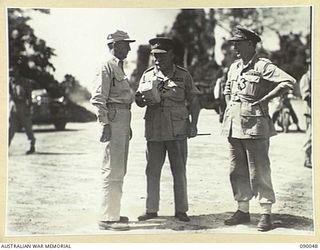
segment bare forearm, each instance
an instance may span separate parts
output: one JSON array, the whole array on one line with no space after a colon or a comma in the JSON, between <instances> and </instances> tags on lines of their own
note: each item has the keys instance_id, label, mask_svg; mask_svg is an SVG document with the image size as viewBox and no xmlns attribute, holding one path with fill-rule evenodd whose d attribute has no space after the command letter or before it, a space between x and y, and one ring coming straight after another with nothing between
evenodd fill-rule
<instances>
[{"instance_id":1,"label":"bare forearm","mask_svg":"<svg viewBox=\"0 0 320 250\"><path fill-rule=\"evenodd\" d=\"M274 98L280 96L285 93L289 91L290 89L290 88L286 86L281 86L279 85L276 87L270 92L261 99L262 102L268 102Z\"/></svg>"},{"instance_id":2,"label":"bare forearm","mask_svg":"<svg viewBox=\"0 0 320 250\"><path fill-rule=\"evenodd\" d=\"M228 106L231 98L230 95L231 94L229 94L225 95L226 106L227 105Z\"/></svg>"},{"instance_id":3,"label":"bare forearm","mask_svg":"<svg viewBox=\"0 0 320 250\"><path fill-rule=\"evenodd\" d=\"M200 111L200 105L199 101L197 97L194 97L190 105L190 109L189 110L191 117L191 123L195 125L197 125L198 121L198 119Z\"/></svg>"}]
</instances>

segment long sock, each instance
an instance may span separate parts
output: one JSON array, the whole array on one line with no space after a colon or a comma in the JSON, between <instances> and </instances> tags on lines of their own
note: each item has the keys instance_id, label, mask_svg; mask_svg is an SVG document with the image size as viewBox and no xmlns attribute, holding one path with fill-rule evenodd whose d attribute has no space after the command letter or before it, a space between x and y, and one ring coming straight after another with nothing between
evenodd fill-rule
<instances>
[{"instance_id":1,"label":"long sock","mask_svg":"<svg viewBox=\"0 0 320 250\"><path fill-rule=\"evenodd\" d=\"M238 201L238 210L243 211L241 212L248 213L249 211L249 201Z\"/></svg>"},{"instance_id":2,"label":"long sock","mask_svg":"<svg viewBox=\"0 0 320 250\"><path fill-rule=\"evenodd\" d=\"M271 212L272 204L268 203L260 203L261 210L261 214L271 214Z\"/></svg>"}]
</instances>

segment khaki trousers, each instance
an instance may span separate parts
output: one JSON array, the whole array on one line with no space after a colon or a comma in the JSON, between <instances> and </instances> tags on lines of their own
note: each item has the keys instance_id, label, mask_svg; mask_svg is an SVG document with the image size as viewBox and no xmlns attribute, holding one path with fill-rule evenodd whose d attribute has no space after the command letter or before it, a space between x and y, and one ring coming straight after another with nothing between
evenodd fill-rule
<instances>
[{"instance_id":1,"label":"khaki trousers","mask_svg":"<svg viewBox=\"0 0 320 250\"><path fill-rule=\"evenodd\" d=\"M162 141L147 141L147 165L146 169L147 183L147 194L146 209L148 213L159 212L160 188L160 180L162 167L164 163L166 156L167 151L169 159L171 171L173 176L175 209L176 212L188 212L187 185L186 173L187 151L187 139L182 140Z\"/></svg>"},{"instance_id":2,"label":"khaki trousers","mask_svg":"<svg viewBox=\"0 0 320 250\"><path fill-rule=\"evenodd\" d=\"M270 164L268 153L269 149L269 139L239 139L228 137L229 144L231 164L230 179L235 201L248 201L254 197L258 196L259 202L260 204L266 203L271 204L275 202L275 196L272 184Z\"/></svg>"},{"instance_id":3,"label":"khaki trousers","mask_svg":"<svg viewBox=\"0 0 320 250\"><path fill-rule=\"evenodd\" d=\"M30 107L23 103L16 103L14 107L10 112L9 121L9 147L10 145L12 140L20 125L21 126L25 129L25 132L29 141L30 141L31 145L34 145L35 141L34 133L33 132L32 127L31 114Z\"/></svg>"},{"instance_id":4,"label":"khaki trousers","mask_svg":"<svg viewBox=\"0 0 320 250\"><path fill-rule=\"evenodd\" d=\"M111 130L112 131L111 140L107 142L103 153L102 172L102 216L101 221L116 221L120 219L120 211L122 192L123 183L127 168L127 164L129 144L129 139L131 115L131 111L128 109L116 109L112 111L114 115L110 120Z\"/></svg>"}]
</instances>

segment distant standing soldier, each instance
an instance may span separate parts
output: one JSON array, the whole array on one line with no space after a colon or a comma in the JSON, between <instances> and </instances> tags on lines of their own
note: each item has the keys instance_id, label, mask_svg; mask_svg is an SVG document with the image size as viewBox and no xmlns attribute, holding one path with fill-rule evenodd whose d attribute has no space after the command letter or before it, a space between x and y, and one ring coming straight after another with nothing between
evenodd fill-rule
<instances>
[{"instance_id":1,"label":"distant standing soldier","mask_svg":"<svg viewBox=\"0 0 320 250\"><path fill-rule=\"evenodd\" d=\"M224 94L224 90L226 85L227 78L227 74L228 68L226 67L222 69L222 76L217 79L214 88L214 97L219 103L218 110L219 108L219 122L222 123L224 114L226 107L226 103Z\"/></svg>"},{"instance_id":2,"label":"distant standing soldier","mask_svg":"<svg viewBox=\"0 0 320 250\"><path fill-rule=\"evenodd\" d=\"M107 43L111 56L102 66L97 73L94 84L95 84L92 94L91 103L96 109L97 119L101 126L101 132L100 141L105 143L102 166L102 189L103 193L102 202L102 213L99 225L100 229L113 230L128 230L128 217L120 216L120 209L124 177L126 173L129 143L131 135L130 131L131 113L131 104L134 100L134 93L131 89L129 83L128 78L123 69L124 60L127 56L130 50L130 43L136 41L129 38L126 32L119 30L107 36Z\"/></svg>"},{"instance_id":3,"label":"distant standing soldier","mask_svg":"<svg viewBox=\"0 0 320 250\"><path fill-rule=\"evenodd\" d=\"M30 142L30 149L25 154L33 154L35 151L35 142L36 140L32 129L31 110L31 102L32 104L31 94L32 90L31 81L21 76L18 70L14 72L12 69L10 73L9 86L10 103L9 118L9 147L10 145L15 133L19 128L23 127Z\"/></svg>"},{"instance_id":4,"label":"distant standing soldier","mask_svg":"<svg viewBox=\"0 0 320 250\"><path fill-rule=\"evenodd\" d=\"M280 113L283 108L288 108L289 112L293 122L296 126L296 130L299 131L301 131L299 124L299 120L296 114L290 101L289 94L290 93L284 93L284 94L280 96L279 102L272 116L272 120L275 125L278 119L281 114Z\"/></svg>"},{"instance_id":5,"label":"distant standing soldier","mask_svg":"<svg viewBox=\"0 0 320 250\"><path fill-rule=\"evenodd\" d=\"M307 60L308 66L308 70L302 77L300 81L300 87L302 98L305 102L306 106L305 117L306 115L306 141L304 146L305 152L305 159L304 166L308 168L312 168L312 117L311 102L312 98L311 89L311 85L310 64L310 59Z\"/></svg>"},{"instance_id":6,"label":"distant standing soldier","mask_svg":"<svg viewBox=\"0 0 320 250\"><path fill-rule=\"evenodd\" d=\"M190 73L185 69L173 63L174 56L173 51L173 42L170 38L158 37L150 40L151 52L155 61L155 66L146 70L141 78L136 97L136 104L141 107L147 106L145 117L145 135L147 142L147 164L146 168L147 188L146 213L138 217L138 221L142 221L154 218L158 216L160 193L160 180L161 172L167 153L169 158L170 166L173 177L174 187L175 216L178 220L186 222L190 220L186 212L188 211L187 187L186 169L187 155L187 137L191 138L197 136L197 127L198 117L200 109L197 100L197 96L198 91L194 84Z\"/></svg>"},{"instance_id":7,"label":"distant standing soldier","mask_svg":"<svg viewBox=\"0 0 320 250\"><path fill-rule=\"evenodd\" d=\"M234 42L234 48L239 59L234 62L230 67L225 92L227 102L227 106L222 127L222 133L228 137L231 164L230 179L234 197L238 204L238 209L229 219L225 220L225 225L234 225L250 222L249 205L249 201L254 197L258 197L262 212L261 217L257 226L259 231L267 231L272 228L271 215L271 210L272 204L276 201L271 179L271 173L269 155L269 137L276 135L274 125L269 115L268 108L268 102L275 97L281 95L294 87L295 79L279 68L269 60L264 58L259 58L256 53L256 44L261 41L260 37L254 32L248 29L241 27L237 27L233 36L230 40Z\"/></svg>"}]
</instances>

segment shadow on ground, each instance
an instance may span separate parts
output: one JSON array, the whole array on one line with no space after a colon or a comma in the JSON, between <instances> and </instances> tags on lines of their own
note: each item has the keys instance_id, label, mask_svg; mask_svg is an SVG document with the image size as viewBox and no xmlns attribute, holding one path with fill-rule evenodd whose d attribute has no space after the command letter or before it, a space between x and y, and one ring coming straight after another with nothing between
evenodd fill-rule
<instances>
[{"instance_id":1,"label":"shadow on ground","mask_svg":"<svg viewBox=\"0 0 320 250\"><path fill-rule=\"evenodd\" d=\"M278 133L279 133L289 134L287 133L293 134L300 133L304 133L307 131L303 130L290 130L286 133L282 130L280 129L276 129L277 134Z\"/></svg>"},{"instance_id":2,"label":"shadow on ground","mask_svg":"<svg viewBox=\"0 0 320 250\"><path fill-rule=\"evenodd\" d=\"M204 230L213 229L217 229L228 226L224 225L224 220L230 217L234 213L228 212L227 213L215 214L202 215L196 216L190 216L190 222L179 222L176 218L168 216L160 216L156 218L147 221L139 222L130 222L130 228L132 230L157 229L163 230L186 231ZM273 222L273 229L279 228L283 228L299 230L304 231L313 231L313 220L305 217L297 216L286 214L272 214ZM251 214L251 223L244 224L249 228L255 228L260 218L260 214Z\"/></svg>"},{"instance_id":3,"label":"shadow on ground","mask_svg":"<svg viewBox=\"0 0 320 250\"><path fill-rule=\"evenodd\" d=\"M47 128L48 127L44 128L38 127L37 128L33 128L33 132L36 133L41 133L56 132L54 133L59 132L69 132L80 131L80 129L71 129L57 130L53 127ZM25 133L24 129L21 130L16 133Z\"/></svg>"},{"instance_id":4,"label":"shadow on ground","mask_svg":"<svg viewBox=\"0 0 320 250\"><path fill-rule=\"evenodd\" d=\"M59 155L84 155L89 153L83 152L55 152L43 151L39 151L35 150L37 151L32 154L31 154L27 156L38 155L54 155L52 156ZM9 153L9 156L12 157L26 156L26 153L24 153L18 152L20 153Z\"/></svg>"},{"instance_id":5,"label":"shadow on ground","mask_svg":"<svg viewBox=\"0 0 320 250\"><path fill-rule=\"evenodd\" d=\"M54 128L48 128L40 129L42 128L39 128L32 130L36 133L42 133L53 132L57 133L55 132L68 132L79 131L79 129L71 129L57 130Z\"/></svg>"},{"instance_id":6,"label":"shadow on ground","mask_svg":"<svg viewBox=\"0 0 320 250\"><path fill-rule=\"evenodd\" d=\"M37 151L33 154L48 155L84 155L88 153L78 152L49 152L41 151Z\"/></svg>"}]
</instances>

